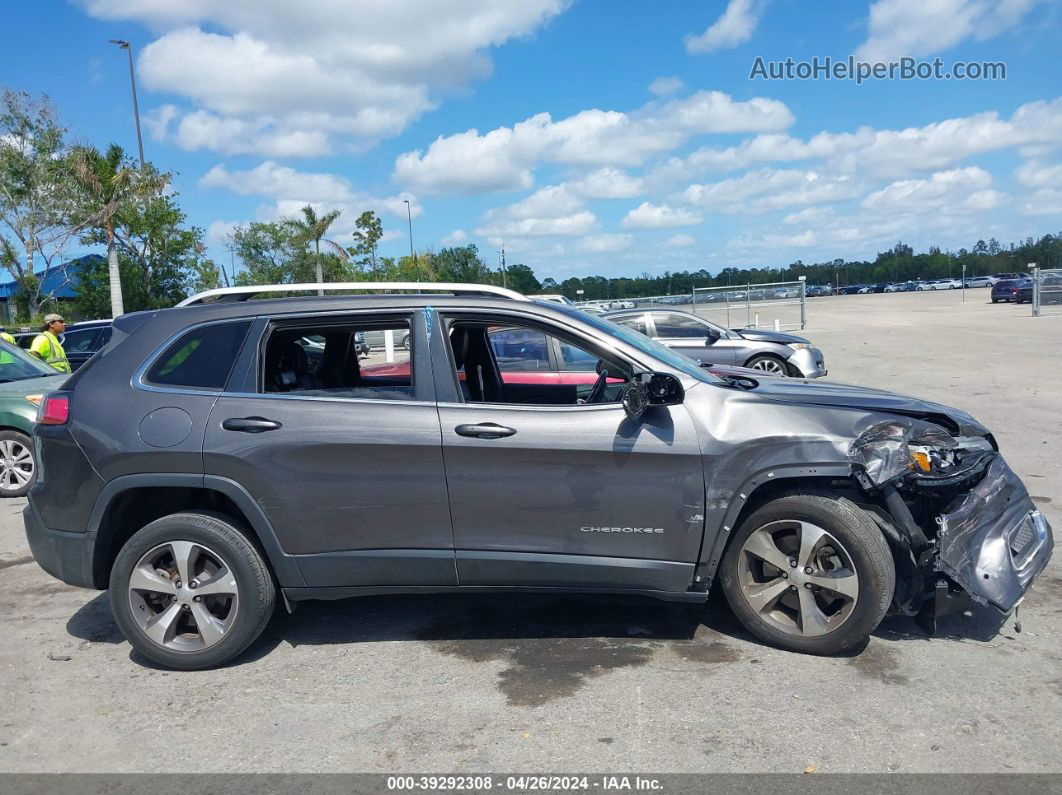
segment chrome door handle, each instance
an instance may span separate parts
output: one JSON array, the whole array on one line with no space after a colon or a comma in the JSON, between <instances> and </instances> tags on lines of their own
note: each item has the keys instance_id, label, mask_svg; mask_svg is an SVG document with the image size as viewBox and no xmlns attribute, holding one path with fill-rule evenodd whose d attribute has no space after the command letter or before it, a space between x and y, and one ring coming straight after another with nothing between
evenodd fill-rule
<instances>
[{"instance_id":1,"label":"chrome door handle","mask_svg":"<svg viewBox=\"0 0 1062 795\"><path fill-rule=\"evenodd\" d=\"M248 433L259 433L279 429L283 426L280 422L256 416L241 418L231 418L224 420L221 424L222 428L226 430L243 432Z\"/></svg>"},{"instance_id":2,"label":"chrome door handle","mask_svg":"<svg viewBox=\"0 0 1062 795\"><path fill-rule=\"evenodd\" d=\"M479 424L464 424L456 426L454 430L459 436L472 437L486 439L494 439L511 436L517 434L515 429L493 423L483 423Z\"/></svg>"}]
</instances>

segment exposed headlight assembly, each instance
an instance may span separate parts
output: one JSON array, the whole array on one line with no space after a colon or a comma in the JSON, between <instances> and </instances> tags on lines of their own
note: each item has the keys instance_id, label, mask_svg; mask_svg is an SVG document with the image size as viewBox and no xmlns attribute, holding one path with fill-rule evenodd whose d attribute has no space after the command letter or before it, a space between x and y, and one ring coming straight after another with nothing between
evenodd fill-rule
<instances>
[{"instance_id":1,"label":"exposed headlight assembly","mask_svg":"<svg viewBox=\"0 0 1062 795\"><path fill-rule=\"evenodd\" d=\"M917 419L897 419L875 424L862 433L853 444L849 454L850 460L861 467L870 481L876 486L907 475L918 485L937 487L952 485L980 474L996 454L989 440L983 437L954 437L945 429L937 425Z\"/></svg>"},{"instance_id":2,"label":"exposed headlight assembly","mask_svg":"<svg viewBox=\"0 0 1062 795\"><path fill-rule=\"evenodd\" d=\"M787 346L794 350L798 350L809 349L814 346L808 343L788 343Z\"/></svg>"}]
</instances>

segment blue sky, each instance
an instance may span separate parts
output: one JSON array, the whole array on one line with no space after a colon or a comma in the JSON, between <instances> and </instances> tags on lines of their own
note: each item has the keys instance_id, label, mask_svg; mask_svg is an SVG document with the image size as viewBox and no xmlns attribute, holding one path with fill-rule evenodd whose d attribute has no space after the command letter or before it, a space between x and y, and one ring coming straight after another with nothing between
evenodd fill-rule
<instances>
[{"instance_id":1,"label":"blue sky","mask_svg":"<svg viewBox=\"0 0 1062 795\"><path fill-rule=\"evenodd\" d=\"M746 0L650 3L621 0L301 0L296 4L274 0L41 0L8 8L9 30L33 33L7 39L3 83L53 98L76 140L136 150L125 55L106 40L126 38L135 46L146 157L176 175L175 184L190 221L206 229L213 257L228 259L222 241L234 224L283 217L307 202L345 210L332 236L344 243L362 209L375 209L385 224L384 256L408 253L404 198L414 207L413 232L417 249L475 242L490 263L504 240L509 262L524 261L541 276L606 275L869 257L899 241L957 249L993 235L1003 242L1062 230L1062 75L1057 56L1062 6L1057 0ZM940 58L947 72L955 62L1004 62L1006 80L750 80L754 60L849 58L872 62Z\"/></svg>"}]
</instances>

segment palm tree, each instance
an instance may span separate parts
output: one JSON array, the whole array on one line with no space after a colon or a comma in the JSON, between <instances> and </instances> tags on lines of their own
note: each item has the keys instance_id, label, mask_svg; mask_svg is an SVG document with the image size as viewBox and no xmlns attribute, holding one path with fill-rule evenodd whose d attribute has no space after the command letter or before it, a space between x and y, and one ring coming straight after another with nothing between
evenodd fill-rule
<instances>
[{"instance_id":1,"label":"palm tree","mask_svg":"<svg viewBox=\"0 0 1062 795\"><path fill-rule=\"evenodd\" d=\"M342 209L334 209L322 215L318 216L312 205L308 204L301 208L302 218L294 217L286 220L294 232L296 240L306 244L313 240L315 248L316 279L318 284L323 283L322 265L320 247L322 241L343 259L349 259L347 252L338 244L331 240L325 238L329 228L339 217L342 213ZM319 289L319 295L323 295L323 289Z\"/></svg>"},{"instance_id":2,"label":"palm tree","mask_svg":"<svg viewBox=\"0 0 1062 795\"><path fill-rule=\"evenodd\" d=\"M103 154L91 146L74 147L71 162L76 183L84 195L86 206L82 227L99 227L106 230L109 284L112 316L117 317L125 312L114 231L116 216L124 204L150 196L162 190L168 182L168 176L135 169L120 146L112 143Z\"/></svg>"}]
</instances>

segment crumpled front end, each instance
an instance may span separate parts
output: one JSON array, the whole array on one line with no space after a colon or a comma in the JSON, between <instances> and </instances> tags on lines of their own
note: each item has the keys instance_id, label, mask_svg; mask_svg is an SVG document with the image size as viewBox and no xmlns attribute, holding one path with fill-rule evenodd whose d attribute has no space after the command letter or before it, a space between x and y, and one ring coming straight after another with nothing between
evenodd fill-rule
<instances>
[{"instance_id":1,"label":"crumpled front end","mask_svg":"<svg viewBox=\"0 0 1062 795\"><path fill-rule=\"evenodd\" d=\"M952 578L977 600L989 603L1006 613L1017 604L1032 581L1047 564L1053 549L1052 530L1043 514L1037 510L1022 482L1001 457L997 456L991 463L983 479L966 496L956 508L940 517L938 535L938 568Z\"/></svg>"},{"instance_id":2,"label":"crumpled front end","mask_svg":"<svg viewBox=\"0 0 1062 795\"><path fill-rule=\"evenodd\" d=\"M910 603L899 606L906 612L917 612L919 589L927 599L941 573L979 603L990 604L1004 612L1012 610L1049 560L1053 547L1052 531L1045 517L1037 510L1019 477L1008 467L988 435L954 435L938 424L917 418L899 417L867 427L854 442L849 454L856 476L868 493L879 496L911 554L915 574L925 582L912 584Z\"/></svg>"}]
</instances>

